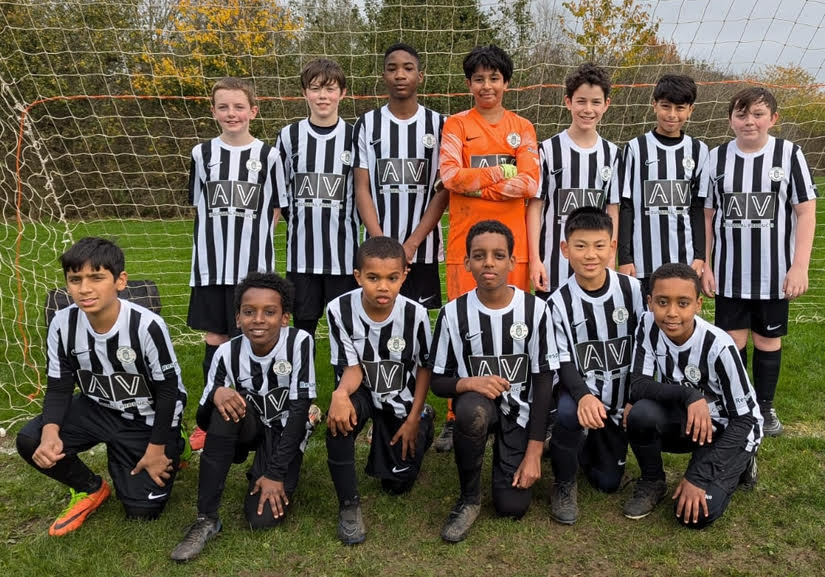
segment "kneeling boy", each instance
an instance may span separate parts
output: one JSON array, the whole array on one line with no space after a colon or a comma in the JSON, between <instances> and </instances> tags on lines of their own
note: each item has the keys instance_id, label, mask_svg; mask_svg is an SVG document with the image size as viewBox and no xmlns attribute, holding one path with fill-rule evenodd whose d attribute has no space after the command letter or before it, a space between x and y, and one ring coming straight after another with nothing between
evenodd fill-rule
<instances>
[{"instance_id":1,"label":"kneeling boy","mask_svg":"<svg viewBox=\"0 0 825 577\"><path fill-rule=\"evenodd\" d=\"M625 415L628 438L641 470L641 476L624 508L624 515L635 520L648 515L667 492L661 451L693 453L689 465L673 496L676 514L687 526L700 528L710 524L723 514L737 485L755 483L755 454L762 436L762 419L754 392L736 346L728 334L698 316L702 302L699 277L689 265L670 262L654 272L650 280L649 312L642 316L637 334L630 386L630 402L634 404Z\"/></svg>"},{"instance_id":2,"label":"kneeling boy","mask_svg":"<svg viewBox=\"0 0 825 577\"><path fill-rule=\"evenodd\" d=\"M234 305L237 325L242 334L218 347L210 369L206 387L197 412L197 424L208 432L200 462L197 519L171 554L172 559L181 562L191 560L199 554L207 541L222 530L218 510L227 475L232 464L245 462L250 450L255 450L255 457L247 475L249 482L244 501L244 515L252 529L270 528L282 523L297 484L308 432L308 413L311 401L315 396L314 353L313 340L307 332L288 326L294 300L294 289L288 281L273 273L250 272L237 287Z\"/></svg>"},{"instance_id":3,"label":"kneeling boy","mask_svg":"<svg viewBox=\"0 0 825 577\"><path fill-rule=\"evenodd\" d=\"M550 443L550 453L555 479L551 495L551 516L555 521L566 524L575 523L578 517L576 477L580 461L593 487L605 492L614 492L619 488L624 472L628 441L621 426L623 409L626 403L626 382L632 359L633 339L640 316L644 313L644 298L639 280L609 269L617 242L612 238L613 220L601 208L585 207L573 211L566 220L561 251L575 273L548 300L551 308L560 363L560 381L556 391L558 412Z\"/></svg>"},{"instance_id":4,"label":"kneeling boy","mask_svg":"<svg viewBox=\"0 0 825 577\"><path fill-rule=\"evenodd\" d=\"M493 502L498 514L519 519L525 514L531 501L531 487L540 476L546 417L552 386L552 370L559 367L548 307L542 300L506 283L508 274L515 266L514 239L510 230L499 221L486 220L471 227L466 238L465 266L475 280L477 287L445 305L438 316L429 363L433 368L433 390L437 395L454 398L455 418L454 443L461 493L441 532L441 538L448 542L458 542L465 539L480 510L480 487L482 464L488 434L494 434L492 489Z\"/></svg>"},{"instance_id":5,"label":"kneeling boy","mask_svg":"<svg viewBox=\"0 0 825 577\"><path fill-rule=\"evenodd\" d=\"M355 439L369 418L373 419L373 433L366 473L381 479L383 489L394 494L401 494L411 489L419 473L424 454L433 441L433 409L424 405L432 373L425 365L430 343L430 328L427 310L416 302L399 295L406 273L407 263L403 245L389 237L372 237L364 242L357 251L355 277L360 287L333 300L327 308L332 366L344 368L332 397L327 422L328 464L339 501L338 535L343 544L351 545L363 542L367 536L361 512L355 468Z\"/></svg>"},{"instance_id":6,"label":"kneeling boy","mask_svg":"<svg viewBox=\"0 0 825 577\"><path fill-rule=\"evenodd\" d=\"M109 474L128 518L153 519L160 515L170 495L184 441L180 434L180 421L186 397L178 365L166 325L159 316L140 306L118 298L118 292L126 287L125 259L121 249L108 240L88 237L79 241L60 257L68 291L75 304L57 312L48 330L48 384L41 414L24 426L17 438L17 452L38 471L70 487L71 502L49 529L49 535L58 536L78 529L111 493L108 483L84 464L78 455L100 443L106 443ZM72 395L76 384L81 392Z\"/></svg>"}]
</instances>

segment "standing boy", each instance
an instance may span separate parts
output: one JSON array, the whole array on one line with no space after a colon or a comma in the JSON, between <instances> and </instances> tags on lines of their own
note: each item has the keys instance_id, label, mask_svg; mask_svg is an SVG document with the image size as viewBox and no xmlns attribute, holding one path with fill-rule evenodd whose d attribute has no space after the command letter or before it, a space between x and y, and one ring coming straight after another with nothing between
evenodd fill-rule
<instances>
[{"instance_id":1,"label":"standing boy","mask_svg":"<svg viewBox=\"0 0 825 577\"><path fill-rule=\"evenodd\" d=\"M432 371L425 367L430 341L430 328L427 310L417 303L398 294L406 276L406 256L402 244L389 237L380 236L368 239L358 248L355 276L360 288L343 295L331 302L327 309L330 337L331 363L337 367L344 367L332 396L327 422L328 464L339 502L338 536L344 544L351 545L363 542L366 537L355 470L355 439L369 418L374 422L366 473L381 479L383 489L393 494L403 494L411 489L419 473L424 455L433 440L433 409L425 404Z\"/></svg>"},{"instance_id":2,"label":"standing boy","mask_svg":"<svg viewBox=\"0 0 825 577\"><path fill-rule=\"evenodd\" d=\"M465 266L478 284L475 289L446 304L438 316L429 363L433 370L432 390L440 396L454 398L456 417L454 435L455 450L461 493L441 532L442 539L454 543L465 539L481 508L480 489L482 464L488 435L494 434L493 449L492 497L497 514L519 519L527 512L531 499L531 487L540 476L546 415L551 393L553 370L558 368L557 354L552 332L549 310L543 301L506 282L515 265L514 239L510 230L499 221L481 221L470 228L466 240Z\"/></svg>"},{"instance_id":3,"label":"standing boy","mask_svg":"<svg viewBox=\"0 0 825 577\"><path fill-rule=\"evenodd\" d=\"M464 59L463 68L467 85L473 96L474 108L449 117L445 123L442 137L440 174L450 195L449 224L446 265L448 299L453 300L477 286L473 276L465 266L465 240L471 226L484 219L498 219L511 230L515 240L514 268L509 274L509 282L524 291L530 291L525 200L538 195L539 163L538 146L534 127L529 121L504 108L502 102L513 72L513 63L507 52L496 46L476 46ZM449 408L445 428L436 445L439 450L451 450L454 413Z\"/></svg>"},{"instance_id":4,"label":"standing boy","mask_svg":"<svg viewBox=\"0 0 825 577\"><path fill-rule=\"evenodd\" d=\"M441 228L439 222L450 198L438 179L440 140L444 117L418 104L417 89L423 78L418 54L412 46L400 43L389 46L384 55L383 79L388 91L388 103L382 107L368 112L355 123L354 183L359 214L369 236L390 236L403 244L410 268L400 293L432 310L441 307L441 285L438 266L443 257Z\"/></svg>"},{"instance_id":5,"label":"standing boy","mask_svg":"<svg viewBox=\"0 0 825 577\"><path fill-rule=\"evenodd\" d=\"M657 122L655 129L629 142L625 149L623 165L623 186L619 222L618 255L619 271L641 280L645 295L649 293L648 278L662 263L679 262L689 264L700 276L704 265L705 251L705 234L703 218L703 204L707 191L703 172L708 155L706 144L685 134L682 129L692 114L698 90L693 79L684 75L665 75L658 80L653 92L653 107Z\"/></svg>"},{"instance_id":6,"label":"standing boy","mask_svg":"<svg viewBox=\"0 0 825 577\"><path fill-rule=\"evenodd\" d=\"M307 332L288 326L294 299L294 290L290 283L274 273L251 272L237 287L235 301L236 321L242 334L219 347L210 370L208 383L197 410L197 422L208 433L200 461L197 518L170 556L174 561L185 562L197 557L209 539L213 538L222 528L218 513L227 475L232 464L244 462L250 450L255 450L254 462L246 475L249 481L244 500L244 515L251 529L271 528L282 523L297 484L308 432L307 422L310 403L315 397L314 357L313 340Z\"/></svg>"},{"instance_id":7,"label":"standing boy","mask_svg":"<svg viewBox=\"0 0 825 577\"><path fill-rule=\"evenodd\" d=\"M627 518L638 519L650 514L667 491L661 452L692 453L687 469L674 494L675 514L687 527L702 528L720 517L727 508L732 494L740 483L753 487L756 481L756 451L762 435L762 418L744 366L732 339L723 331L698 316L701 309L700 280L694 270L684 263L667 263L655 271L650 280L649 311L639 320L630 385L630 407L624 412L628 438L641 470L641 476L623 510Z\"/></svg>"},{"instance_id":8,"label":"standing boy","mask_svg":"<svg viewBox=\"0 0 825 577\"><path fill-rule=\"evenodd\" d=\"M551 516L559 523L574 524L578 517L576 476L581 462L590 483L600 491L613 492L619 488L624 472L628 443L622 425L622 415L627 400L626 383L632 359L633 339L639 319L644 311L644 298L639 280L610 270L616 242L612 237L613 221L602 209L585 206L572 212L565 222L565 240L561 241L561 251L575 273L549 298L560 364L557 394L557 415L550 443L550 453L555 478L551 495Z\"/></svg>"},{"instance_id":9,"label":"standing boy","mask_svg":"<svg viewBox=\"0 0 825 577\"><path fill-rule=\"evenodd\" d=\"M296 300L293 316L293 325L313 335L327 302L357 286L352 276L358 240L359 225L352 185L352 163L353 129L338 114L339 103L346 94L346 77L337 62L326 59L317 59L308 63L301 71L301 87L310 110L310 116L281 130L276 146L278 150L277 187L283 206L288 206L287 254L286 265L287 277L293 284L300 298Z\"/></svg>"},{"instance_id":10,"label":"standing boy","mask_svg":"<svg viewBox=\"0 0 825 577\"><path fill-rule=\"evenodd\" d=\"M765 423L764 430L766 437L780 435L783 429L773 405L781 365L781 337L787 334L789 301L803 295L808 289L808 271L815 228L817 191L801 149L789 141L767 134L778 118L776 98L766 88L750 86L734 95L729 104L730 125L737 138L712 150L706 178L709 192L705 206L707 233L709 240L703 288L708 297L716 295L715 323L731 335L747 367L747 344L749 333L753 339L753 377L756 394Z\"/></svg>"},{"instance_id":11,"label":"standing boy","mask_svg":"<svg viewBox=\"0 0 825 577\"><path fill-rule=\"evenodd\" d=\"M212 113L221 128L221 135L192 149L189 182L189 200L196 208L190 282L191 291L187 321L190 328L206 331L203 376L205 384L213 355L218 347L236 333L233 305L235 285L250 271L274 271L274 253L273 234L280 212L277 194L274 188L275 149L250 135L249 125L258 112L254 87L251 82L237 78L223 78L212 87ZM203 431L197 428L191 439L192 448L197 450L203 447Z\"/></svg>"},{"instance_id":12,"label":"standing boy","mask_svg":"<svg viewBox=\"0 0 825 577\"><path fill-rule=\"evenodd\" d=\"M71 502L49 528L49 535L60 536L77 529L110 495L110 486L102 477L92 472L77 455L101 443L106 443L109 474L128 518L153 519L159 516L170 496L184 442L180 434L180 422L186 398L179 367L165 323L159 316L140 306L118 298L118 291L125 289L127 283L124 256L120 249L108 240L88 237L80 240L61 256L61 263L73 305L57 312L49 326L48 337L48 383L43 404L43 413L25 425L17 436L17 451L27 462L46 475L68 486L72 494ZM73 395L76 384L81 392Z\"/></svg>"},{"instance_id":13,"label":"standing boy","mask_svg":"<svg viewBox=\"0 0 825 577\"><path fill-rule=\"evenodd\" d=\"M529 199L527 211L530 275L536 295L545 300L572 275L572 269L560 248L565 222L571 212L579 207L592 206L605 209L614 223L612 236L615 240L618 227L618 207L621 195L618 170L619 156L616 145L602 138L597 131L598 124L610 103L610 80L606 69L586 62L565 78L565 105L571 115L571 124L567 129L544 141L540 149L541 166L540 197Z\"/></svg>"}]
</instances>

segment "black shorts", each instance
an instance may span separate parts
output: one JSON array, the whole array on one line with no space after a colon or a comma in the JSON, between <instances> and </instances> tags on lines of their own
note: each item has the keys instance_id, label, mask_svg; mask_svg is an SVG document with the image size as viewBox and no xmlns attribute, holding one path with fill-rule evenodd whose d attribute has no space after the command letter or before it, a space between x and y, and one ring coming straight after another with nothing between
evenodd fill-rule
<instances>
[{"instance_id":1,"label":"black shorts","mask_svg":"<svg viewBox=\"0 0 825 577\"><path fill-rule=\"evenodd\" d=\"M197 330L202 330L232 337L236 336L241 333L236 324L234 305L235 285L211 285L191 287L187 323L190 328Z\"/></svg>"},{"instance_id":2,"label":"black shorts","mask_svg":"<svg viewBox=\"0 0 825 577\"><path fill-rule=\"evenodd\" d=\"M287 272L287 278L294 286L296 295L292 317L301 321L318 321L324 314L324 308L331 301L339 296L359 287L353 275L342 275L303 273Z\"/></svg>"},{"instance_id":3,"label":"black shorts","mask_svg":"<svg viewBox=\"0 0 825 577\"><path fill-rule=\"evenodd\" d=\"M777 338L787 335L789 315L789 301L785 299L772 299L768 300L729 298L717 295L715 299L715 324L720 328L726 331L746 329L767 338Z\"/></svg>"},{"instance_id":4,"label":"black shorts","mask_svg":"<svg viewBox=\"0 0 825 577\"><path fill-rule=\"evenodd\" d=\"M75 394L59 431L66 455L76 455L91 449L99 443L105 443L107 448L108 468L118 499L128 508L141 509L162 509L171 494L184 442L177 426L170 431L165 450L166 456L173 461L173 468L163 487L156 484L145 470L136 475L130 473L144 454L150 439L152 428L142 423L122 418L118 412L102 407L84 395ZM40 440L43 424L42 415L38 415L23 427L19 434Z\"/></svg>"},{"instance_id":5,"label":"black shorts","mask_svg":"<svg viewBox=\"0 0 825 577\"><path fill-rule=\"evenodd\" d=\"M399 292L404 296L420 304L428 309L440 309L442 304L441 280L439 274L439 267L438 263L414 263L409 265L407 277Z\"/></svg>"},{"instance_id":6,"label":"black shorts","mask_svg":"<svg viewBox=\"0 0 825 577\"><path fill-rule=\"evenodd\" d=\"M598 477L621 478L624 472L627 455L628 442L624 429L608 417L603 428L588 430L586 439L579 458L581 466L588 471L588 477L598 472Z\"/></svg>"}]
</instances>

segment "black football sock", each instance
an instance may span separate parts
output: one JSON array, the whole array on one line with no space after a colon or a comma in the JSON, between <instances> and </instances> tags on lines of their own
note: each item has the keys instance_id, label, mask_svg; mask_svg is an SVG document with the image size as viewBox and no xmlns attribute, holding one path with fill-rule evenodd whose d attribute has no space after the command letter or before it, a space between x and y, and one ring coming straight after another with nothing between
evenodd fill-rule
<instances>
[{"instance_id":1,"label":"black football sock","mask_svg":"<svg viewBox=\"0 0 825 577\"><path fill-rule=\"evenodd\" d=\"M774 351L764 351L754 348L753 359L753 373L754 385L758 403L772 403L774 399L780 371L781 359L781 349Z\"/></svg>"}]
</instances>

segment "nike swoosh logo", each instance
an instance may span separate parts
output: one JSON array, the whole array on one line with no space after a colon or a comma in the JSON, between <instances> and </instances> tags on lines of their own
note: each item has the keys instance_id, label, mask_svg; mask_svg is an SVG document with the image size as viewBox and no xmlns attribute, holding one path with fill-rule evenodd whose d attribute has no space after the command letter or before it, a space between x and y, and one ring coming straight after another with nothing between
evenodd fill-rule
<instances>
[{"instance_id":1,"label":"nike swoosh logo","mask_svg":"<svg viewBox=\"0 0 825 577\"><path fill-rule=\"evenodd\" d=\"M469 333L469 332L465 334L465 340L470 340L473 338L482 334L482 331L480 331L473 333Z\"/></svg>"},{"instance_id":2,"label":"nike swoosh logo","mask_svg":"<svg viewBox=\"0 0 825 577\"><path fill-rule=\"evenodd\" d=\"M381 142L381 139L377 139L370 142L369 141L369 146L374 146L376 144Z\"/></svg>"},{"instance_id":3,"label":"nike swoosh logo","mask_svg":"<svg viewBox=\"0 0 825 577\"><path fill-rule=\"evenodd\" d=\"M585 319L581 321L573 324L572 327L575 328L587 322L587 319Z\"/></svg>"},{"instance_id":4,"label":"nike swoosh logo","mask_svg":"<svg viewBox=\"0 0 825 577\"><path fill-rule=\"evenodd\" d=\"M782 324L778 324L776 325L770 325L766 326L766 330L768 331L772 331L780 329L783 325Z\"/></svg>"},{"instance_id":5,"label":"nike swoosh logo","mask_svg":"<svg viewBox=\"0 0 825 577\"><path fill-rule=\"evenodd\" d=\"M724 174L720 175L717 175L711 176L711 180L715 183L723 179L724 178Z\"/></svg>"},{"instance_id":6,"label":"nike swoosh logo","mask_svg":"<svg viewBox=\"0 0 825 577\"><path fill-rule=\"evenodd\" d=\"M466 136L466 141L470 141L479 138L479 136Z\"/></svg>"},{"instance_id":7,"label":"nike swoosh logo","mask_svg":"<svg viewBox=\"0 0 825 577\"><path fill-rule=\"evenodd\" d=\"M214 162L207 165L207 168L210 168L221 165L221 161L216 161L218 162Z\"/></svg>"},{"instance_id":8,"label":"nike swoosh logo","mask_svg":"<svg viewBox=\"0 0 825 577\"><path fill-rule=\"evenodd\" d=\"M564 167L550 171L550 175L554 176L560 173L564 170Z\"/></svg>"},{"instance_id":9,"label":"nike swoosh logo","mask_svg":"<svg viewBox=\"0 0 825 577\"><path fill-rule=\"evenodd\" d=\"M624 466L626 464L626 460L618 460L617 464L619 465L617 466Z\"/></svg>"},{"instance_id":10,"label":"nike swoosh logo","mask_svg":"<svg viewBox=\"0 0 825 577\"><path fill-rule=\"evenodd\" d=\"M422 304L429 301L433 299L435 295L429 295L431 296L423 297L419 297L418 300L419 303Z\"/></svg>"},{"instance_id":11,"label":"nike swoosh logo","mask_svg":"<svg viewBox=\"0 0 825 577\"><path fill-rule=\"evenodd\" d=\"M167 496L168 492L163 493L159 494L155 494L154 492L150 492L146 497L150 500L156 500Z\"/></svg>"},{"instance_id":12,"label":"nike swoosh logo","mask_svg":"<svg viewBox=\"0 0 825 577\"><path fill-rule=\"evenodd\" d=\"M645 163L646 166L650 166L650 165L658 163L658 159L655 159L651 160L646 160Z\"/></svg>"},{"instance_id":13,"label":"nike swoosh logo","mask_svg":"<svg viewBox=\"0 0 825 577\"><path fill-rule=\"evenodd\" d=\"M395 465L392 469L392 473L397 474L401 473L408 470L411 466L402 467L404 468L399 468Z\"/></svg>"}]
</instances>

